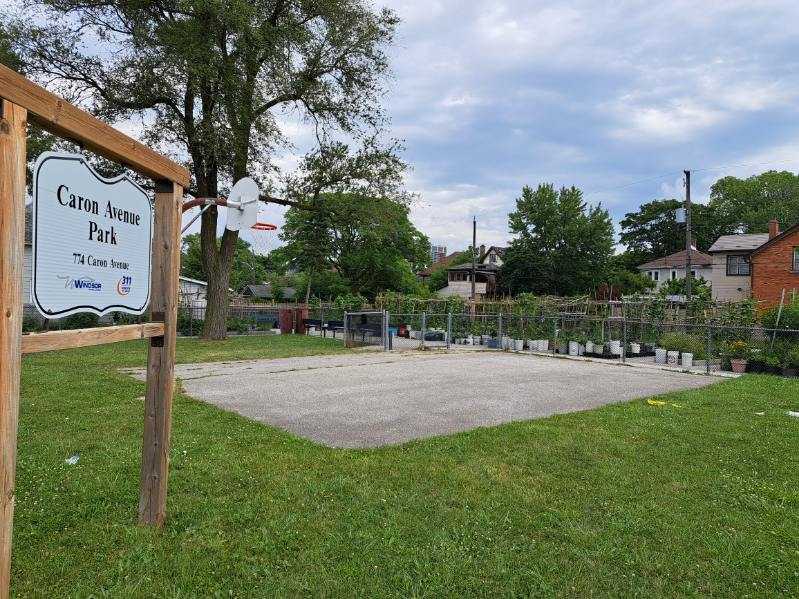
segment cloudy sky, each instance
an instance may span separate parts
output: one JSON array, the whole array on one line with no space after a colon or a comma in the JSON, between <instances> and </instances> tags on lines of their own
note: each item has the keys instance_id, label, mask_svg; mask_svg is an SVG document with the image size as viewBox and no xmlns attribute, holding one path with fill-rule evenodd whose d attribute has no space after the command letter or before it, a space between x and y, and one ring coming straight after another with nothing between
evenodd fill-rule
<instances>
[{"instance_id":1,"label":"cloudy sky","mask_svg":"<svg viewBox=\"0 0 799 599\"><path fill-rule=\"evenodd\" d=\"M478 215L481 242L502 244L508 239L507 217L522 186L548 182L582 187L590 202L602 202L617 219L646 200L682 195L681 171L694 168L694 196L702 201L714 179L727 174L742 176L773 168L799 170L799 67L799 36L793 31L799 20L799 4L794 0L630 1L598 2L591 0L469 2L464 0L385 0L403 19L392 53L395 76L387 103L394 135L406 140L406 159L414 166L407 185L421 196L411 212L414 223L434 240L457 250L470 242L470 216Z\"/></svg>"},{"instance_id":2,"label":"cloudy sky","mask_svg":"<svg viewBox=\"0 0 799 599\"><path fill-rule=\"evenodd\" d=\"M502 244L508 241L507 218L523 185L544 182L581 187L589 202L606 205L616 221L643 202L662 197L683 197L682 169L694 169L694 199L705 201L712 182L724 175L746 176L772 168L799 171L799 36L793 31L799 20L797 0L619 0L600 2L593 0L373 0L394 9L403 20L391 51L393 74L385 104L391 119L391 135L405 140L405 158L412 166L406 185L420 196L412 209L412 221L435 242L460 250L470 243L472 214L479 218L479 243ZM289 169L308 146L311 129L296 122L284 121L297 149L277 160ZM258 234L252 238L262 252L279 244L276 235ZM272 206L260 219L281 224L282 209ZM19 5L21 0L0 0L0 7Z\"/></svg>"}]
</instances>

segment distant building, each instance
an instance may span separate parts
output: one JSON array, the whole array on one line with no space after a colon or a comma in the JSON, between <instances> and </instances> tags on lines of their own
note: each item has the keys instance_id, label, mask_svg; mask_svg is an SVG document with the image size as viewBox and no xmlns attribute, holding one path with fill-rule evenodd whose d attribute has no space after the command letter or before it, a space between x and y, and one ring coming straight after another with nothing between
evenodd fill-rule
<instances>
[{"instance_id":1,"label":"distant building","mask_svg":"<svg viewBox=\"0 0 799 599\"><path fill-rule=\"evenodd\" d=\"M492 246L486 251L485 246L481 246L479 257L475 269L475 295L477 299L495 296L497 287L497 276L501 267L506 248L496 246ZM437 293L442 296L457 295L466 298L471 298L472 264L468 263L448 268L448 285Z\"/></svg>"},{"instance_id":2,"label":"distant building","mask_svg":"<svg viewBox=\"0 0 799 599\"><path fill-rule=\"evenodd\" d=\"M447 247L440 245L431 245L430 256L431 254L431 260L433 264L439 262L447 256Z\"/></svg>"},{"instance_id":3,"label":"distant building","mask_svg":"<svg viewBox=\"0 0 799 599\"><path fill-rule=\"evenodd\" d=\"M460 257L463 252L454 252L446 256L433 263L432 265L418 272L417 276L422 282L426 282L433 273L445 268L456 258Z\"/></svg>"},{"instance_id":4,"label":"distant building","mask_svg":"<svg viewBox=\"0 0 799 599\"><path fill-rule=\"evenodd\" d=\"M760 307L765 308L772 307L780 304L784 290L786 303L799 292L799 222L781 233L777 222L773 220L770 224L769 240L754 250L750 256L752 297L760 303Z\"/></svg>"},{"instance_id":5,"label":"distant building","mask_svg":"<svg viewBox=\"0 0 799 599\"><path fill-rule=\"evenodd\" d=\"M656 291L670 280L684 279L688 253L686 249L665 257L659 258L638 266L638 270L654 282ZM692 274L694 279L702 278L710 282L712 273L713 257L692 248L691 254Z\"/></svg>"},{"instance_id":6,"label":"distant building","mask_svg":"<svg viewBox=\"0 0 799 599\"><path fill-rule=\"evenodd\" d=\"M242 293L243 298L262 301L271 300L275 300L271 283L266 283L262 284L257 284L247 285L244 289ZM280 290L280 297L275 301L292 300L296 298L296 290L291 287L285 287Z\"/></svg>"},{"instance_id":7,"label":"distant building","mask_svg":"<svg viewBox=\"0 0 799 599\"><path fill-rule=\"evenodd\" d=\"M711 281L713 289L713 299L723 301L737 301L752 298L750 257L752 253L769 240L769 233L763 234L749 234L727 235L722 236L709 248L708 252L713 258Z\"/></svg>"}]
</instances>

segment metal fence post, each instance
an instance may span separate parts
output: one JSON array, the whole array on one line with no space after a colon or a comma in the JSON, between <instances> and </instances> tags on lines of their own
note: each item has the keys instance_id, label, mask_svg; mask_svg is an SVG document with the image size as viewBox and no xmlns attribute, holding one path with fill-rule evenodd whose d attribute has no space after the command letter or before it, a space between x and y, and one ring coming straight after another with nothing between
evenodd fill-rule
<instances>
[{"instance_id":1,"label":"metal fence post","mask_svg":"<svg viewBox=\"0 0 799 599\"><path fill-rule=\"evenodd\" d=\"M452 331L452 312L450 311L447 316L447 323L446 344L446 348L450 350Z\"/></svg>"},{"instance_id":2,"label":"metal fence post","mask_svg":"<svg viewBox=\"0 0 799 599\"><path fill-rule=\"evenodd\" d=\"M427 316L426 312L422 312L421 331L421 347L425 349L425 344L427 328L427 320L426 316Z\"/></svg>"},{"instance_id":3,"label":"metal fence post","mask_svg":"<svg viewBox=\"0 0 799 599\"><path fill-rule=\"evenodd\" d=\"M349 315L346 310L343 315L343 326L344 330L343 333L344 339L344 343L345 347L349 347L349 332L348 319ZM334 332L334 338L335 336L335 330Z\"/></svg>"},{"instance_id":4,"label":"metal fence post","mask_svg":"<svg viewBox=\"0 0 799 599\"><path fill-rule=\"evenodd\" d=\"M504 349L503 345L503 317L502 312L499 312L498 317L498 349Z\"/></svg>"},{"instance_id":5,"label":"metal fence post","mask_svg":"<svg viewBox=\"0 0 799 599\"><path fill-rule=\"evenodd\" d=\"M706 374L710 376L711 370L711 362L712 340L712 321L708 321L707 325L706 342Z\"/></svg>"},{"instance_id":6,"label":"metal fence post","mask_svg":"<svg viewBox=\"0 0 799 599\"><path fill-rule=\"evenodd\" d=\"M621 350L621 354L620 358L622 363L626 363L626 359L627 347L628 336L627 321L625 317L623 317L623 337Z\"/></svg>"},{"instance_id":7,"label":"metal fence post","mask_svg":"<svg viewBox=\"0 0 799 599\"><path fill-rule=\"evenodd\" d=\"M383 344L383 351L388 351L389 347L389 342L388 337L389 327L388 312L385 310L383 310L382 319L382 329L381 333Z\"/></svg>"}]
</instances>

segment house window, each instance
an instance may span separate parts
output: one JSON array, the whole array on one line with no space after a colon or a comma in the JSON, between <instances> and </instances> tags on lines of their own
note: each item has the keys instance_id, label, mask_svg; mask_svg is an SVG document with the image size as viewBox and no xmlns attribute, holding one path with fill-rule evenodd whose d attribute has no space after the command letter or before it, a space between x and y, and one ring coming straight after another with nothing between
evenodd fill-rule
<instances>
[{"instance_id":1,"label":"house window","mask_svg":"<svg viewBox=\"0 0 799 599\"><path fill-rule=\"evenodd\" d=\"M677 277L677 272L674 270L672 270L671 273L671 280L675 280Z\"/></svg>"},{"instance_id":2,"label":"house window","mask_svg":"<svg viewBox=\"0 0 799 599\"><path fill-rule=\"evenodd\" d=\"M744 255L727 255L727 276L749 276L750 272L750 265L748 256Z\"/></svg>"},{"instance_id":3,"label":"house window","mask_svg":"<svg viewBox=\"0 0 799 599\"><path fill-rule=\"evenodd\" d=\"M491 264L495 264L496 262L496 258L497 258L496 254L492 253L490 254L489 255L489 263Z\"/></svg>"},{"instance_id":4,"label":"house window","mask_svg":"<svg viewBox=\"0 0 799 599\"><path fill-rule=\"evenodd\" d=\"M697 272L696 270L692 270L691 273L692 278L696 279L697 277Z\"/></svg>"},{"instance_id":5,"label":"house window","mask_svg":"<svg viewBox=\"0 0 799 599\"><path fill-rule=\"evenodd\" d=\"M793 272L795 273L799 273L799 247L795 247L793 251Z\"/></svg>"},{"instance_id":6,"label":"house window","mask_svg":"<svg viewBox=\"0 0 799 599\"><path fill-rule=\"evenodd\" d=\"M659 271L649 271L649 275L652 280L656 282L660 281L659 280Z\"/></svg>"}]
</instances>

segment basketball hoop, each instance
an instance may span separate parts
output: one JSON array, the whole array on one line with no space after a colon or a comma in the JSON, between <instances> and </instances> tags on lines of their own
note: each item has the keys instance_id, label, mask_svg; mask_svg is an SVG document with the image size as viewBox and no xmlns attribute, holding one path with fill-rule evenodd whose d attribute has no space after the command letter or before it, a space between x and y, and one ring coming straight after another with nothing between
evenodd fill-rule
<instances>
[{"instance_id":1,"label":"basketball hoop","mask_svg":"<svg viewBox=\"0 0 799 599\"><path fill-rule=\"evenodd\" d=\"M278 227L274 224L258 221L260 191L256 182L248 176L239 180L232 188L228 198L221 197L213 198L199 198L186 202L183 206L183 213L196 207L202 207L200 213L196 215L182 228L182 233L186 232L193 223L207 210L213 206L226 208L226 229L238 232L248 229L265 232L276 231ZM264 253L268 253L267 241L260 236L254 236L254 246Z\"/></svg>"}]
</instances>

